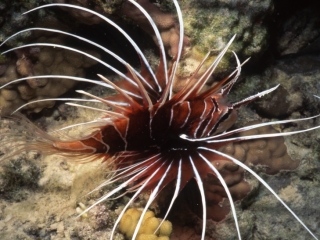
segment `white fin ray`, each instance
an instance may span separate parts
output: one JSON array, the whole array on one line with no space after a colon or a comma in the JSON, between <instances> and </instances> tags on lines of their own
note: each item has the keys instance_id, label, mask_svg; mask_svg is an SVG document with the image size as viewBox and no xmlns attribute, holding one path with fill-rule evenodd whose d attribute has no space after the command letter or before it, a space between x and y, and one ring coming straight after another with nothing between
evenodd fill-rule
<instances>
[{"instance_id":1,"label":"white fin ray","mask_svg":"<svg viewBox=\"0 0 320 240\"><path fill-rule=\"evenodd\" d=\"M70 98L49 98L45 99L42 99L31 101L22 105L18 108L14 110L11 114L11 115L14 114L23 108L31 104L40 102L51 101L70 101L87 102L99 102L99 101L92 99L86 99Z\"/></svg>"},{"instance_id":2,"label":"white fin ray","mask_svg":"<svg viewBox=\"0 0 320 240\"><path fill-rule=\"evenodd\" d=\"M184 101L187 97L189 95L183 95L182 93L187 91L187 88L188 90L190 83L191 85L191 80L195 78L195 76L199 71L203 65L210 55L211 52L209 51L206 55L202 60L195 70L192 74L193 75L189 78L188 78L183 90L180 93L179 91L179 96L180 94L184 97L178 99L179 102L177 103L180 103Z\"/></svg>"},{"instance_id":3,"label":"white fin ray","mask_svg":"<svg viewBox=\"0 0 320 240\"><path fill-rule=\"evenodd\" d=\"M177 198L180 191L181 182L182 168L182 159L179 160L179 165L176 184L175 190L173 195L169 206L166 212L166 213L163 218L158 227L155 231L155 233L159 230L161 226L166 219L176 199Z\"/></svg>"},{"instance_id":4,"label":"white fin ray","mask_svg":"<svg viewBox=\"0 0 320 240\"><path fill-rule=\"evenodd\" d=\"M27 28L29 29L22 30L12 35L3 41L0 45L1 46L11 39L20 34L29 31L35 31L35 30L52 32L61 34L69 36L76 38L80 40L88 43L99 48L110 55L116 59L125 66L128 63L118 55L106 48L101 45L86 38L73 34L59 30L55 29L45 28ZM150 89L153 90L152 86L143 78L139 72L134 69L135 73L139 76Z\"/></svg>"},{"instance_id":5,"label":"white fin ray","mask_svg":"<svg viewBox=\"0 0 320 240\"><path fill-rule=\"evenodd\" d=\"M137 76L133 70L133 69L128 63L126 66L129 71L138 85L138 88L141 94L141 96L146 103L147 103L149 111L151 112L153 105L153 104L145 88L142 84L140 80Z\"/></svg>"},{"instance_id":6,"label":"white fin ray","mask_svg":"<svg viewBox=\"0 0 320 240\"><path fill-rule=\"evenodd\" d=\"M153 189L145 206L140 217L133 235L132 240L135 240L136 236L137 238L138 231L140 228L142 224L143 218L145 214L148 209L148 208L154 200L159 192L159 190L168 173L171 168L173 161L171 161L171 162L167 168L165 172L154 189ZM164 165L163 163L159 169ZM165 161L164 163L166 163Z\"/></svg>"},{"instance_id":7,"label":"white fin ray","mask_svg":"<svg viewBox=\"0 0 320 240\"><path fill-rule=\"evenodd\" d=\"M320 114L311 117L296 119L284 120L268 122L251 125L240 128L239 128L216 135L204 138L193 139L196 141L205 141L214 139L218 139L220 138L229 136L234 134L243 132L254 129L266 126L274 125L279 124L294 123L296 122L310 120L315 118L320 117Z\"/></svg>"},{"instance_id":8,"label":"white fin ray","mask_svg":"<svg viewBox=\"0 0 320 240\"><path fill-rule=\"evenodd\" d=\"M102 188L103 187L123 179L131 176L138 172L140 172L149 166L137 169L136 170L131 172L130 171L131 169L150 161L159 156L161 154L157 154L157 155L151 157L145 160L140 162L126 167L121 169L117 169L113 171L109 171L114 173L114 176L109 179L101 184L97 187L87 194L88 195ZM120 173L116 173L119 171L121 171ZM129 172L130 173L124 174L127 172Z\"/></svg>"},{"instance_id":9,"label":"white fin ray","mask_svg":"<svg viewBox=\"0 0 320 240\"><path fill-rule=\"evenodd\" d=\"M178 0L173 0L173 2L175 6L177 12L179 24L179 37L178 52L176 57L175 55L175 61L177 64L173 66L172 72L170 78L172 78L172 80L170 82L170 86L169 99L171 99L172 98L173 90L172 90L174 82L174 78L176 73L181 56L183 47L184 29L184 24L180 7L177 1Z\"/></svg>"},{"instance_id":10,"label":"white fin ray","mask_svg":"<svg viewBox=\"0 0 320 240\"><path fill-rule=\"evenodd\" d=\"M243 65L247 63L250 59L251 58L248 58L244 61L241 64L235 52L233 51L232 51L234 54L236 58L237 63L237 67L232 73L228 75L227 79L229 79L237 72L236 76L232 77L234 78L222 87L222 92L224 95L225 96L229 93L232 87L235 83L240 75L241 69Z\"/></svg>"},{"instance_id":11,"label":"white fin ray","mask_svg":"<svg viewBox=\"0 0 320 240\"><path fill-rule=\"evenodd\" d=\"M236 36L235 34L229 41L222 51L221 51L213 62L209 67L205 73L202 78L199 79L200 87L198 89L198 93L199 93L203 86L204 86L208 79L212 74L220 62L227 51L234 40ZM207 76L205 79L204 76Z\"/></svg>"},{"instance_id":12,"label":"white fin ray","mask_svg":"<svg viewBox=\"0 0 320 240\"><path fill-rule=\"evenodd\" d=\"M48 133L55 133L69 129L76 127L83 126L87 126L89 128L97 128L103 126L104 126L111 121L110 118L101 118L103 119L99 119L91 121L90 121L79 123L74 124L54 130Z\"/></svg>"},{"instance_id":13,"label":"white fin ray","mask_svg":"<svg viewBox=\"0 0 320 240\"><path fill-rule=\"evenodd\" d=\"M163 106L166 101L167 101L168 95L170 95L171 88L172 84L173 78L170 78L169 81L168 85L165 88L162 94L161 95L160 99L158 100L159 104L158 109L162 106ZM177 62L174 62L173 65L174 68L177 64Z\"/></svg>"},{"instance_id":14,"label":"white fin ray","mask_svg":"<svg viewBox=\"0 0 320 240\"><path fill-rule=\"evenodd\" d=\"M223 95L224 96L228 95L228 94L230 91L232 87L237 80L241 73L241 67L244 63L250 59L245 60L245 62L243 63L241 64L236 53L233 50L232 52L234 55L236 60L237 66L234 72L232 72L237 74L233 77L232 81L231 81L227 84L226 84L225 88L222 88L221 92Z\"/></svg>"},{"instance_id":15,"label":"white fin ray","mask_svg":"<svg viewBox=\"0 0 320 240\"><path fill-rule=\"evenodd\" d=\"M144 166L136 169L132 171L132 169L133 169L150 161L154 159L153 158L157 157L161 154L158 154L145 160L129 166L119 169L115 170L115 172L117 172L114 179L112 179L112 182L116 182L117 181L122 180L129 177L130 176L140 172L148 166Z\"/></svg>"},{"instance_id":16,"label":"white fin ray","mask_svg":"<svg viewBox=\"0 0 320 240\"><path fill-rule=\"evenodd\" d=\"M80 77L69 76L65 75L39 75L37 76L33 76L25 77L13 80L1 86L0 85L0 89L2 89L12 84L34 78L59 78L68 79L80 82L84 82L91 83L112 89L114 90L114 89L111 85L104 83L106 82L94 80Z\"/></svg>"},{"instance_id":17,"label":"white fin ray","mask_svg":"<svg viewBox=\"0 0 320 240\"><path fill-rule=\"evenodd\" d=\"M184 100L185 99L191 94L194 93L194 90L198 89L196 93L198 94L201 90L202 88L211 76L214 71L218 65L228 49L232 43L236 36L235 34L229 41L213 62L208 68L205 72L200 78L188 91L184 96Z\"/></svg>"},{"instance_id":18,"label":"white fin ray","mask_svg":"<svg viewBox=\"0 0 320 240\"><path fill-rule=\"evenodd\" d=\"M238 66L237 67L234 71L225 78L212 87L211 90L207 91L205 95L201 95L203 98L208 97L216 93L220 92L223 95L221 96L225 96L228 94L232 87L234 85L238 78L237 74L238 74L239 70L240 67L240 70L242 66L250 60L250 58L248 58L240 64L240 62L237 62ZM232 76L236 73L238 73L233 77L232 79ZM237 59L237 56L236 57Z\"/></svg>"},{"instance_id":19,"label":"white fin ray","mask_svg":"<svg viewBox=\"0 0 320 240\"><path fill-rule=\"evenodd\" d=\"M115 84L105 77L99 74L97 74L102 80L109 84L120 94L128 100L131 107L135 107L134 106L138 108L141 108L141 106L133 99L124 91L119 87Z\"/></svg>"},{"instance_id":20,"label":"white fin ray","mask_svg":"<svg viewBox=\"0 0 320 240\"><path fill-rule=\"evenodd\" d=\"M275 198L284 206L299 223L307 230L314 239L318 239L312 232L302 221L289 207L268 184L268 183L264 181L261 177L250 168L246 165L240 161L228 155L213 149L211 149L204 147L198 147L198 149L202 149L207 151L212 152L216 154L224 157L230 160L247 171L249 172L272 193Z\"/></svg>"},{"instance_id":21,"label":"white fin ray","mask_svg":"<svg viewBox=\"0 0 320 240\"><path fill-rule=\"evenodd\" d=\"M202 205L202 209L203 215L202 213L203 224L202 229L201 240L204 240L205 236L207 216L206 201L205 196L202 179L201 178L199 174L191 156L189 156L189 158L194 174L196 182L197 182L201 197Z\"/></svg>"},{"instance_id":22,"label":"white fin ray","mask_svg":"<svg viewBox=\"0 0 320 240\"><path fill-rule=\"evenodd\" d=\"M128 110L122 107L117 104L116 104L113 102L102 98L94 95L85 91L81 90L77 90L75 91L79 93L87 96L93 98L91 101L97 101L101 103L103 103L117 109L124 111L128 111Z\"/></svg>"},{"instance_id":23,"label":"white fin ray","mask_svg":"<svg viewBox=\"0 0 320 240\"><path fill-rule=\"evenodd\" d=\"M56 48L60 48L75 52L85 56L94 60L98 62L114 72L129 82L135 86L137 86L137 85L133 80L129 78L124 74L112 66L98 58L92 55L80 50L70 47L58 44L48 43L34 43L30 44L25 44L25 45L12 48L3 52L2 54L5 54L12 51L23 48L29 47L40 46L40 47L43 46ZM34 79L36 77L35 75Z\"/></svg>"},{"instance_id":24,"label":"white fin ray","mask_svg":"<svg viewBox=\"0 0 320 240\"><path fill-rule=\"evenodd\" d=\"M239 102L235 103L232 104L232 107L235 108L239 107L244 104L248 103L259 97L259 98L264 96L264 95L268 94L277 89L280 85L281 84L279 84L274 87L263 91L253 95L244 99Z\"/></svg>"},{"instance_id":25,"label":"white fin ray","mask_svg":"<svg viewBox=\"0 0 320 240\"><path fill-rule=\"evenodd\" d=\"M114 235L116 228L119 223L125 212L128 208L130 205L143 190L146 186L153 178L156 174L162 167L166 162L165 160L161 165L161 166L156 169L158 170L156 170L148 177L131 198L122 211L118 217L116 221L112 230L110 239L112 239ZM156 162L160 160L162 158L159 158ZM147 167L151 167L151 165ZM135 177L134 175L133 179ZM136 228L138 227L137 225Z\"/></svg>"},{"instance_id":26,"label":"white fin ray","mask_svg":"<svg viewBox=\"0 0 320 240\"><path fill-rule=\"evenodd\" d=\"M106 200L111 196L118 192L129 185L137 176L138 175L134 175L134 176L122 183L117 187L113 189L105 195L103 196L99 199L96 202L86 209L80 214L77 216L79 217L84 214L91 210L93 207L102 202ZM153 162L139 173L140 174L141 174L146 171L161 160L161 157ZM143 189L144 188L142 188L140 192L135 194L136 197ZM119 215L118 219L120 222L121 217ZM114 230L116 226L116 224L115 223ZM131 202L133 201L131 197ZM150 178L151 180L151 177Z\"/></svg>"},{"instance_id":27,"label":"white fin ray","mask_svg":"<svg viewBox=\"0 0 320 240\"><path fill-rule=\"evenodd\" d=\"M69 102L67 102L64 104L71 106L82 108L88 109L96 111L102 112L112 117L116 117L114 116L118 117L118 114L114 112L107 110L97 108L83 105L73 103Z\"/></svg>"},{"instance_id":28,"label":"white fin ray","mask_svg":"<svg viewBox=\"0 0 320 240\"><path fill-rule=\"evenodd\" d=\"M210 137L206 138L193 139L189 138L184 134L180 135L181 138L192 142L203 141L209 143L214 143L229 142L233 141L232 142L248 140L265 138L269 138L283 136L288 136L292 135L306 132L314 130L320 128L320 125L318 126L306 129L288 132L284 132L268 134L264 134L252 135L237 137L232 138L218 139L210 140Z\"/></svg>"},{"instance_id":29,"label":"white fin ray","mask_svg":"<svg viewBox=\"0 0 320 240\"><path fill-rule=\"evenodd\" d=\"M69 4L58 3L54 3L52 4L48 4L37 7L25 12L25 13L22 14L27 14L34 11L45 8L50 7L58 6L61 7L66 7L70 8L77 9L90 13L100 18L115 28L127 39L134 48L137 53L141 58L147 68L149 72L152 76L155 82L157 82L156 77L148 62L146 58L139 47L138 46L133 40L121 27L111 20L103 15L99 13L89 9L80 6Z\"/></svg>"},{"instance_id":30,"label":"white fin ray","mask_svg":"<svg viewBox=\"0 0 320 240\"><path fill-rule=\"evenodd\" d=\"M228 197L230 204L235 223L238 236L239 240L241 240L241 236L236 212L234 203L230 192L228 186L227 186L225 181L222 176L219 172L209 160L202 155L203 154L198 153L201 158L205 161L210 169L214 172L216 176L219 180L223 187Z\"/></svg>"},{"instance_id":31,"label":"white fin ray","mask_svg":"<svg viewBox=\"0 0 320 240\"><path fill-rule=\"evenodd\" d=\"M65 75L39 75L37 76L33 76L25 77L13 80L1 86L0 85L0 89L2 89L12 84L34 78L59 78L68 79L80 82L85 82L94 84L99 85L105 87L109 89L116 90L110 85L103 81L94 80L80 77L69 76ZM142 97L126 90L122 90L126 93L131 96L141 99ZM126 103L119 103L120 105Z\"/></svg>"},{"instance_id":32,"label":"white fin ray","mask_svg":"<svg viewBox=\"0 0 320 240\"><path fill-rule=\"evenodd\" d=\"M132 0L127 0L131 3L137 7L143 14L147 19L152 27L157 39L160 51L160 55L162 59L164 68L166 83L167 85L168 81L168 74L166 56L162 39L158 29L155 23L148 12L139 4L136 1ZM162 89L157 79L156 78L156 83L160 93L162 90Z\"/></svg>"}]
</instances>

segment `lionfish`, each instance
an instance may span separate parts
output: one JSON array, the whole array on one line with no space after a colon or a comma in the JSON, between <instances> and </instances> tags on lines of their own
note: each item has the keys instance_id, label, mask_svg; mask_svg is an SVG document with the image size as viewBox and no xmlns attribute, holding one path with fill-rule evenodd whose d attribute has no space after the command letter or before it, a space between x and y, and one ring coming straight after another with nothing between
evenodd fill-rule
<instances>
[{"instance_id":1,"label":"lionfish","mask_svg":"<svg viewBox=\"0 0 320 240\"><path fill-rule=\"evenodd\" d=\"M116 96L98 97L82 90L77 92L91 97L91 101L101 102L113 110L91 108L104 113L103 118L81 124L92 130L92 134L77 140L62 140L43 131L21 116L8 118L20 122L32 136L32 141L18 146L16 152L35 150L48 154L59 154L78 161L91 161L101 159L115 168L113 176L96 189L119 181L117 186L84 211L88 211L94 206L106 200L123 190L134 194L119 215L112 230L112 238L123 215L133 201L142 193L150 191L151 193L132 237L136 238L144 215L153 201L169 183L175 182L174 192L166 213L163 219L166 219L178 195L190 179L195 179L200 192L202 205L202 228L201 239L205 238L207 213L203 179L209 173L219 180L229 200L239 240L241 237L235 207L231 193L224 179L212 162L221 158L237 164L258 179L309 233L313 238L318 239L302 221L258 174L240 161L218 150L222 146L234 142L290 135L316 129L320 126L304 130L288 132L245 136L238 136L239 133L265 126L306 120L317 117L261 123L232 130L227 130L236 122L236 110L241 106L275 90L278 86L254 95L235 103L230 103L225 100L240 74L242 65L247 61L241 63L234 52L237 68L227 77L207 90L203 88L233 41L235 36L229 41L220 53L196 82L192 81L209 58L209 52L188 80L185 86L174 95L172 90L178 65L182 54L184 30L181 10L177 0L173 0L177 13L179 23L180 37L177 54L173 58L172 67L167 67L165 48L155 22L142 6L133 0L128 0L144 14L153 29L158 42L160 53L160 64L155 72L138 46L127 33L114 22L102 15L89 9L74 5L57 3L40 6L23 14L44 8L57 6L79 10L95 15L114 27L124 36L137 52L141 62L141 72L134 69L123 59L108 49L88 39L60 30L45 28L31 28L18 32L7 39L3 44L11 38L26 31L47 31L67 35L92 45L111 55L126 67L128 72L124 74L100 59L83 51L62 45L49 43L33 43L13 48L3 53L27 47L50 47L66 49L86 56L100 63L120 76L123 80L114 82L98 74L102 81L71 76L55 75L41 75L36 78L60 78L96 84L117 91ZM0 87L0 89L12 84L29 78L20 78ZM66 103L70 105L81 107L82 105ZM20 107L17 111L33 101Z\"/></svg>"}]
</instances>

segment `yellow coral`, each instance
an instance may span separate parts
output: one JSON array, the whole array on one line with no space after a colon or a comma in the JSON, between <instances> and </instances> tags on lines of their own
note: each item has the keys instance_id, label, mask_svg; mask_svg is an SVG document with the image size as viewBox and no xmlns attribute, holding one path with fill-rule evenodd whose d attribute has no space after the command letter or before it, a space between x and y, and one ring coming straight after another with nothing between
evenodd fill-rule
<instances>
[{"instance_id":1,"label":"yellow coral","mask_svg":"<svg viewBox=\"0 0 320 240\"><path fill-rule=\"evenodd\" d=\"M152 234L147 234L141 233L143 234L139 234L136 239L137 240L157 240L159 239L156 235Z\"/></svg>"},{"instance_id":2,"label":"yellow coral","mask_svg":"<svg viewBox=\"0 0 320 240\"><path fill-rule=\"evenodd\" d=\"M159 229L159 226L162 220L163 219L156 218L154 212L150 211L147 211L143 218L136 240L169 240L169 237L172 231L172 224L168 220L164 221ZM120 232L121 232L125 235L127 239L131 239L136 228L138 222L142 213L140 209L132 208L127 210L123 216L120 221L119 228Z\"/></svg>"},{"instance_id":3,"label":"yellow coral","mask_svg":"<svg viewBox=\"0 0 320 240\"><path fill-rule=\"evenodd\" d=\"M161 226L160 227L160 236L167 237L165 236L170 236L170 235L172 231L172 223L166 220L165 220ZM164 238L160 240L165 240L167 238ZM161 239L157 239L159 240Z\"/></svg>"},{"instance_id":4,"label":"yellow coral","mask_svg":"<svg viewBox=\"0 0 320 240\"><path fill-rule=\"evenodd\" d=\"M161 236L156 239L158 240L170 240L169 236Z\"/></svg>"}]
</instances>

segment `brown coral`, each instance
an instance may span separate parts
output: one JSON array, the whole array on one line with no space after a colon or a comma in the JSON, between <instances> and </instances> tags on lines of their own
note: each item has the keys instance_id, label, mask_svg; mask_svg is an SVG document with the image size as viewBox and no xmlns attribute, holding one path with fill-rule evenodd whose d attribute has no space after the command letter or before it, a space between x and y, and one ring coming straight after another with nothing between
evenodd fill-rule
<instances>
[{"instance_id":1,"label":"brown coral","mask_svg":"<svg viewBox=\"0 0 320 240\"><path fill-rule=\"evenodd\" d=\"M166 13L162 11L155 5L147 0L138 0L137 2L148 12L154 21L158 28L160 32L163 43L168 52L171 57L175 57L177 55L179 42L179 27L176 21L174 16L170 13ZM122 14L130 18L137 24L145 31L152 36L155 42L157 43L157 39L152 28L149 23L145 16L141 13L139 9L133 7L132 3L126 2L122 5ZM190 45L189 39L184 35L184 49Z\"/></svg>"},{"instance_id":2,"label":"brown coral","mask_svg":"<svg viewBox=\"0 0 320 240\"><path fill-rule=\"evenodd\" d=\"M76 82L71 80L55 78L38 78L33 76L54 74L59 75L66 75L80 77L85 77L85 69L96 63L92 60L87 58L77 53L57 48L43 47L30 47L14 51L18 58L15 65L13 62L9 63L4 72L0 77L0 85L2 85L22 77L30 77L25 81L19 82L6 88L0 90L0 97L1 115L7 115L20 106L26 103L42 99L58 97L66 92L75 86ZM35 42L47 42L64 45L65 41L63 37L52 34L48 34L37 38ZM38 112L47 107L52 107L55 101L46 101L29 104L23 110ZM86 52L99 57L95 52L86 50Z\"/></svg>"},{"instance_id":3,"label":"brown coral","mask_svg":"<svg viewBox=\"0 0 320 240\"><path fill-rule=\"evenodd\" d=\"M299 161L293 161L288 154L286 146L282 137L277 137L273 138L266 138L257 140L253 140L245 141L231 145L225 147L222 151L229 154L234 157L243 162L247 165L261 166L267 174L275 174L282 170L292 170L297 168L299 164ZM240 136L258 135L263 134L278 133L273 127L269 126L265 126L260 128L250 130L245 133L241 133ZM254 124L257 122L252 122L249 124Z\"/></svg>"},{"instance_id":4,"label":"brown coral","mask_svg":"<svg viewBox=\"0 0 320 240\"><path fill-rule=\"evenodd\" d=\"M283 137L277 137L273 138L267 138L256 140L251 140L231 143L218 150L229 155L248 165L254 165L265 173L273 175L282 170L292 170L298 167L300 161L293 161L288 154L286 146ZM218 179L212 175L208 175L204 182L206 198L208 218L218 222L224 219L230 210L229 203L225 200L227 196L223 187ZM243 199L251 190L251 188L244 176L245 170L229 160L222 159L217 161L211 162L222 175L229 189L234 201ZM250 130L245 133L241 133L240 136L257 135L274 133L278 132L270 126L266 126L259 128ZM192 207L198 215L201 216L201 209L199 209L195 206ZM249 124L254 124L258 122L252 122Z\"/></svg>"}]
</instances>

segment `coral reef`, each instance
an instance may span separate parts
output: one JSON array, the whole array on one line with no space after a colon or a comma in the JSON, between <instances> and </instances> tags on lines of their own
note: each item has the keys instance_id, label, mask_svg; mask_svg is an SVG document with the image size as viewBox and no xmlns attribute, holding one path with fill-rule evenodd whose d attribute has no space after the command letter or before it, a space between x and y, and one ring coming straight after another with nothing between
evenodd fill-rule
<instances>
[{"instance_id":1,"label":"coral reef","mask_svg":"<svg viewBox=\"0 0 320 240\"><path fill-rule=\"evenodd\" d=\"M270 14L283 16L283 12L276 8L274 9L271 1L195 1L181 1L186 25L186 35L191 41L191 57L186 56L187 67L182 68L182 77L190 73L207 50L213 50L213 55L220 50L222 45L236 32L238 37L232 47L241 57L250 56L255 57L250 62L263 62L264 72L256 72L251 76L244 72L246 80L236 86L232 93L237 100L281 83L281 87L272 94L249 106L253 111L248 113L242 109L239 117L240 121L254 118L266 120L288 117L296 118L318 112L320 101L312 96L320 93L318 68L319 64L318 51L313 49L308 52L299 51L307 45L317 47L319 43L311 44L319 35L314 11L304 10L293 19L287 19L283 21L286 27L279 26L282 32L276 35L280 37L273 46L270 42L273 26L267 19ZM95 168L89 170L81 177L75 177L75 167L64 163L53 166L49 157L40 168L45 169L44 175L39 181L39 191L15 185L17 193L25 191L33 192L24 198L4 200L0 200L0 239L14 239L38 238L45 239L86 239L90 237L96 239L106 239L112 226L112 210L96 211L110 217L104 222L106 227L92 227L85 221L77 221L75 209L75 197L80 198L102 182L103 178L97 176ZM285 139L291 158L301 161L298 169L292 172L281 171L274 176L263 174L268 168L262 166L258 168L262 173L263 177L303 220L319 237L319 209L316 203L320 201L319 156L319 133L315 132L308 135L298 135ZM292 216L262 187L255 182L255 193L237 206L240 227L243 239L254 239L273 238L276 234L280 239L310 238L298 224L292 220ZM1 3L0 40L20 29L29 25L33 17L26 15L22 16L6 3ZM208 219L208 238L217 239L236 239L233 219L229 214L224 222L216 224ZM185 208L176 213L188 220L190 224L185 226L179 236L179 229L174 228L172 239L199 239L199 231L201 220L185 215ZM6 82L19 77L15 63L1 57L0 62L1 81ZM263 52L274 54L274 46L285 57L280 59L275 55L277 62L265 62L261 57ZM211 192L207 194L213 203L214 198L220 190L212 178L208 178L208 183L214 182ZM7 88L2 95L14 102L19 93ZM221 161L221 165L227 175L240 170ZM280 130L285 131L302 128L301 123L294 125L286 125ZM30 33L26 33L9 44L16 47ZM308 127L320 124L318 120L306 122ZM226 59L221 67L223 71L230 65ZM229 146L234 151L242 150L242 146ZM24 2L10 1L14 4L30 4L34 1ZM245 179L252 185L253 180L245 173ZM299 20L304 18L308 28L297 28L305 25ZM25 102L18 98L15 107ZM170 1L160 1L162 7ZM230 184L238 182L235 176ZM29 9L35 6L29 5L22 8ZM35 216L30 217L30 212L36 212ZM46 121L52 124L58 124L51 120ZM286 4L291 4L291 1L282 1ZM106 12L108 7L101 7ZM7 17L11 11L12 18ZM285 56L288 52L294 54ZM38 81L32 81L36 86ZM95 179L93 184L87 184ZM122 239L119 234L116 239ZM111 9L111 13L118 11ZM26 61L19 57L20 61ZM291 11L286 7L286 11Z\"/></svg>"},{"instance_id":2,"label":"coral reef","mask_svg":"<svg viewBox=\"0 0 320 240\"><path fill-rule=\"evenodd\" d=\"M147 211L143 218L143 220L136 239L139 240L169 240L169 237L172 231L172 225L167 219L162 223L159 229L158 228L162 220L163 219L156 218L154 212L150 211ZM125 213L121 219L119 226L119 230L128 238L126 239L131 239L133 235L139 220L142 213L142 210L134 208L129 208Z\"/></svg>"}]
</instances>

